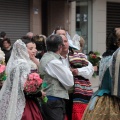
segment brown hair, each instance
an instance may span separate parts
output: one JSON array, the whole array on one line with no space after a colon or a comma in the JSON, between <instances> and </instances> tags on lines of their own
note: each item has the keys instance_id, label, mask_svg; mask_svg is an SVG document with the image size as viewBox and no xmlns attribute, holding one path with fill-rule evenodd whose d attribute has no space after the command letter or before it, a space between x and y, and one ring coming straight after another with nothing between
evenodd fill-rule
<instances>
[{"instance_id":1,"label":"brown hair","mask_svg":"<svg viewBox=\"0 0 120 120\"><path fill-rule=\"evenodd\" d=\"M56 34L57 30L65 30L66 31L64 27L62 26L57 26L55 29L54 33Z\"/></svg>"},{"instance_id":2,"label":"brown hair","mask_svg":"<svg viewBox=\"0 0 120 120\"><path fill-rule=\"evenodd\" d=\"M4 38L2 42L3 45L4 41L8 41L6 42L9 43L11 46L11 43L10 38Z\"/></svg>"}]
</instances>

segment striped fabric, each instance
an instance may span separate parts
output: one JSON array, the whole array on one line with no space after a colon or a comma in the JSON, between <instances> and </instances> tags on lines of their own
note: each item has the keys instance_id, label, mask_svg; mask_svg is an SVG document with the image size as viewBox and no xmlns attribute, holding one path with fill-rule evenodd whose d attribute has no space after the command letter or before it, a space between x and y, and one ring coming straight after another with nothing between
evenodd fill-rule
<instances>
[{"instance_id":1,"label":"striped fabric","mask_svg":"<svg viewBox=\"0 0 120 120\"><path fill-rule=\"evenodd\" d=\"M83 103L88 103L93 93L93 92L91 88L91 84L89 80L84 78L80 76L75 76L74 79L75 84L74 87L74 92L73 99L74 97L74 102L79 102L79 101Z\"/></svg>"},{"instance_id":2,"label":"striped fabric","mask_svg":"<svg viewBox=\"0 0 120 120\"><path fill-rule=\"evenodd\" d=\"M91 84L89 80L84 78L81 76L74 76L74 90L73 97L73 101L76 102L88 103L93 93L93 92L91 88ZM82 53L74 53L73 55L69 55L69 60L71 68L79 68L84 67L88 65L88 60L86 59L86 55Z\"/></svg>"},{"instance_id":3,"label":"striped fabric","mask_svg":"<svg viewBox=\"0 0 120 120\"><path fill-rule=\"evenodd\" d=\"M74 53L74 55L69 55L69 59L71 67L74 68L79 68L84 67L88 65L88 60L87 60L85 55L82 53Z\"/></svg>"},{"instance_id":4,"label":"striped fabric","mask_svg":"<svg viewBox=\"0 0 120 120\"><path fill-rule=\"evenodd\" d=\"M74 76L74 85L73 100L72 118L72 120L82 120L80 119L82 118L85 108L86 110L87 104L89 101L93 93L92 89L91 88L91 84L89 80L84 78L85 77L79 76ZM74 53L74 54L69 56L69 60L70 62L71 68L79 68L84 67L88 65L88 60L87 60L85 55L81 53Z\"/></svg>"}]
</instances>

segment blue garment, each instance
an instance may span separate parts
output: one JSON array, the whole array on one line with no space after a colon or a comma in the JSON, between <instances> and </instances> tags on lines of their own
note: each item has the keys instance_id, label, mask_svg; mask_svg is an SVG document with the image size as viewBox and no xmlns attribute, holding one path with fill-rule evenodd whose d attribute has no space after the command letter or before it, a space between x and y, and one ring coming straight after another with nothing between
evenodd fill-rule
<instances>
[{"instance_id":1,"label":"blue garment","mask_svg":"<svg viewBox=\"0 0 120 120\"><path fill-rule=\"evenodd\" d=\"M109 69L108 67L105 73L100 87L99 86L99 90L95 93L97 96L103 96L103 94L110 94L111 92L112 83L112 79L110 75Z\"/></svg>"},{"instance_id":2,"label":"blue garment","mask_svg":"<svg viewBox=\"0 0 120 120\"><path fill-rule=\"evenodd\" d=\"M98 90L95 92L91 98L91 103L89 107L90 110L94 109L95 103L97 99L98 96L103 96L105 94L109 94L110 95L111 94L112 84L112 78L110 74L109 66L109 62L110 62L112 56L108 56L104 58L101 60L100 69L101 74L100 72L101 77L100 75L101 79L101 83Z\"/></svg>"}]
</instances>

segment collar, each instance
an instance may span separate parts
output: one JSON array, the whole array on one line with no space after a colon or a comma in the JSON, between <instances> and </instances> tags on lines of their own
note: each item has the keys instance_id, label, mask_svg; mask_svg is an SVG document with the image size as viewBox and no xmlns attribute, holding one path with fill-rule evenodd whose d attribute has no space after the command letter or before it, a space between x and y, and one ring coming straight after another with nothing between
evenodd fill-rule
<instances>
[{"instance_id":1,"label":"collar","mask_svg":"<svg viewBox=\"0 0 120 120\"><path fill-rule=\"evenodd\" d=\"M51 51L47 52L50 54L53 54L56 58L60 59L61 57L61 55Z\"/></svg>"},{"instance_id":2,"label":"collar","mask_svg":"<svg viewBox=\"0 0 120 120\"><path fill-rule=\"evenodd\" d=\"M61 57L61 59L67 59L68 57L68 53L65 57L60 55Z\"/></svg>"}]
</instances>

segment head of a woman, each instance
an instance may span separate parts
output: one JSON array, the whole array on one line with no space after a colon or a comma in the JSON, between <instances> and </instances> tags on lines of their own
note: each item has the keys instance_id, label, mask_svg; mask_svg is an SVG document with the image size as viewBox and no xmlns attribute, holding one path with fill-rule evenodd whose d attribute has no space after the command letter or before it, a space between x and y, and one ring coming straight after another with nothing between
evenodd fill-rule
<instances>
[{"instance_id":1,"label":"head of a woman","mask_svg":"<svg viewBox=\"0 0 120 120\"><path fill-rule=\"evenodd\" d=\"M56 26L54 33L58 35L66 35L66 31L64 27L60 26L58 26L57 28Z\"/></svg>"},{"instance_id":2,"label":"head of a woman","mask_svg":"<svg viewBox=\"0 0 120 120\"><path fill-rule=\"evenodd\" d=\"M106 41L106 52L102 55L105 56L112 55L113 53L113 51L114 53L116 49L117 51L118 46L119 48L118 42L117 29L115 28L113 28L108 35Z\"/></svg>"},{"instance_id":3,"label":"head of a woman","mask_svg":"<svg viewBox=\"0 0 120 120\"><path fill-rule=\"evenodd\" d=\"M118 39L116 32L117 32L115 27L113 30L112 28L112 30L107 37L106 45L106 49L109 50L116 50L118 47L118 43L117 45Z\"/></svg>"},{"instance_id":4,"label":"head of a woman","mask_svg":"<svg viewBox=\"0 0 120 120\"><path fill-rule=\"evenodd\" d=\"M5 38L4 40L3 38L2 45L3 43L3 48L6 49L10 48L11 44L10 38Z\"/></svg>"},{"instance_id":5,"label":"head of a woman","mask_svg":"<svg viewBox=\"0 0 120 120\"><path fill-rule=\"evenodd\" d=\"M118 47L120 47L120 28L116 28L115 30L116 30L117 42Z\"/></svg>"},{"instance_id":6,"label":"head of a woman","mask_svg":"<svg viewBox=\"0 0 120 120\"><path fill-rule=\"evenodd\" d=\"M27 49L30 59L34 56L36 56L37 51L35 42L28 38L22 38L22 40L26 45Z\"/></svg>"}]
</instances>

